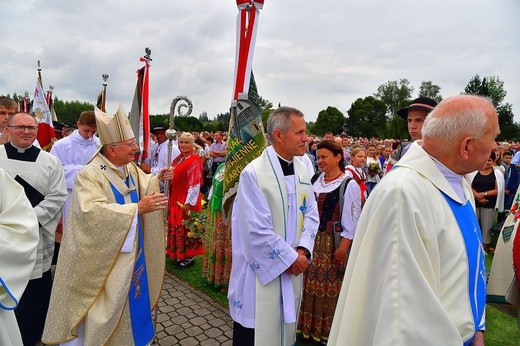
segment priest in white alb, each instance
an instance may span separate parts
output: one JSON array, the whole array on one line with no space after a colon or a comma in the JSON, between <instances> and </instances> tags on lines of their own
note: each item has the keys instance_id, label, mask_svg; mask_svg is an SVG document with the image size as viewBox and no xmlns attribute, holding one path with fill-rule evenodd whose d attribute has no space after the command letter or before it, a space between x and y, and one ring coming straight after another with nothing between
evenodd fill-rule
<instances>
[{"instance_id":1,"label":"priest in white alb","mask_svg":"<svg viewBox=\"0 0 520 346\"><path fill-rule=\"evenodd\" d=\"M363 208L356 231L329 338L330 345L480 345L484 345L486 291L486 266L481 233L475 213L474 197L464 175L483 168L492 150L496 149L495 137L500 133L497 112L489 100L477 96L459 95L445 99L427 116L422 129L422 141L413 142L408 151L374 189Z\"/></svg>"},{"instance_id":2,"label":"priest in white alb","mask_svg":"<svg viewBox=\"0 0 520 346\"><path fill-rule=\"evenodd\" d=\"M55 233L67 195L63 169L56 157L34 146L38 130L38 125L35 117L27 113L17 112L8 116L7 125L4 130L9 140L6 144L0 146L0 166L23 187L26 195L34 209L39 222L39 239L37 250L36 262L31 277L15 311L16 316L24 344L33 345L40 342L43 330L50 297L52 284L51 265L54 251Z\"/></svg>"},{"instance_id":3,"label":"priest in white alb","mask_svg":"<svg viewBox=\"0 0 520 346\"><path fill-rule=\"evenodd\" d=\"M32 207L27 198L21 185L20 185L0 168L0 184L1 188L0 199L0 319L0 345L22 346L22 340L14 312L30 278L36 261L36 255L39 238L38 221Z\"/></svg>"},{"instance_id":4,"label":"priest in white alb","mask_svg":"<svg viewBox=\"0 0 520 346\"><path fill-rule=\"evenodd\" d=\"M307 139L305 121L302 113L298 109L287 107L280 107L271 114L267 122L267 133L271 146L267 147L260 156L245 167L240 177L240 181L232 213L232 268L228 294L231 317L234 321L233 345L294 345L296 338L296 325L301 296L302 274L307 268L312 254L315 237L319 223L316 201L312 191L309 175L305 166L300 160L293 158L305 154Z\"/></svg>"}]
</instances>

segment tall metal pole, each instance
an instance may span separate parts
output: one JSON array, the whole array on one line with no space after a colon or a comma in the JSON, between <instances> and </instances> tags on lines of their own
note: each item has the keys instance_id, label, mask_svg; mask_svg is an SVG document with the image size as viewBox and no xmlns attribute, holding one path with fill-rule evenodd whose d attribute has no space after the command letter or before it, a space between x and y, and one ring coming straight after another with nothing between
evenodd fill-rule
<instances>
[{"instance_id":1,"label":"tall metal pole","mask_svg":"<svg viewBox=\"0 0 520 346\"><path fill-rule=\"evenodd\" d=\"M101 109L104 113L106 110L106 92L108 83L109 75L105 73L106 74L102 74L103 84L103 92L101 105Z\"/></svg>"},{"instance_id":2,"label":"tall metal pole","mask_svg":"<svg viewBox=\"0 0 520 346\"><path fill-rule=\"evenodd\" d=\"M40 60L37 61L38 78L39 81L42 86L43 89L43 83L41 73L42 68L41 68L40 64Z\"/></svg>"}]
</instances>

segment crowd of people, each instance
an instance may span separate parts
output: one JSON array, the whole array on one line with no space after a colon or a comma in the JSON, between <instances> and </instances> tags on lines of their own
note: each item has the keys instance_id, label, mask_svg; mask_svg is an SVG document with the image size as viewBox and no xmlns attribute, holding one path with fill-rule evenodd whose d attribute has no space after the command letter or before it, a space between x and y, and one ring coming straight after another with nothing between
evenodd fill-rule
<instances>
[{"instance_id":1,"label":"crowd of people","mask_svg":"<svg viewBox=\"0 0 520 346\"><path fill-rule=\"evenodd\" d=\"M214 287L228 294L234 345L293 345L298 334L306 342L360 345L379 344L483 344L486 290L485 255L495 252L491 236L496 216L501 223L508 218L519 184L520 151L515 142L495 143L499 131L496 111L488 99L462 94L438 103L422 96L396 113L407 121L411 141L359 138L328 132L322 137L307 135L304 114L294 107L278 107L268 118L266 131L268 147L243 169L230 215L223 215L222 201L228 149L226 132L177 133L173 140L168 140L165 126L153 127L150 155L140 163L136 159L137 143L122 106L113 116L98 110L80 113L75 130L54 143L49 154L35 146L37 122L32 115L17 111L14 101L0 96L0 178L3 188L0 204L0 228L11 231L5 237L8 250L0 256L17 256L11 267L0 272L0 303L9 309L0 309L0 344L145 345L155 336L151 310L157 306L167 256L178 270L188 268L202 255L204 278ZM9 220L26 214L24 223ZM57 266L53 277L50 264Z\"/></svg>"}]
</instances>

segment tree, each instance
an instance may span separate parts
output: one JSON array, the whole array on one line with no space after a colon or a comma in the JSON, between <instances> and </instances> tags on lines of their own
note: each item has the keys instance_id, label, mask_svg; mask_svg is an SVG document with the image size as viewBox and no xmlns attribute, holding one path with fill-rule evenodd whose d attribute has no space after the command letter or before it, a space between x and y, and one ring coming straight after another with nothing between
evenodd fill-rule
<instances>
[{"instance_id":1,"label":"tree","mask_svg":"<svg viewBox=\"0 0 520 346\"><path fill-rule=\"evenodd\" d=\"M438 103L442 101L442 96L440 95L440 91L441 87L432 83L431 81L422 81L419 89L419 93L418 97L426 97L430 98L434 100Z\"/></svg>"},{"instance_id":2,"label":"tree","mask_svg":"<svg viewBox=\"0 0 520 346\"><path fill-rule=\"evenodd\" d=\"M520 125L514 121L514 115L512 111L512 105L508 103L500 106L497 109L499 120L499 124L501 132L497 138L499 140L513 140L511 139L518 140L520 137Z\"/></svg>"},{"instance_id":3,"label":"tree","mask_svg":"<svg viewBox=\"0 0 520 346\"><path fill-rule=\"evenodd\" d=\"M372 96L368 96L363 99L359 98L353 103L348 111L347 128L347 134L358 137L377 137L382 138L386 137L386 106L384 102Z\"/></svg>"},{"instance_id":4,"label":"tree","mask_svg":"<svg viewBox=\"0 0 520 346\"><path fill-rule=\"evenodd\" d=\"M508 140L520 138L520 125L514 121L514 115L512 111L512 106L508 103L503 104L503 101L507 93L504 88L504 82L497 76L484 77L482 80L477 73L468 83L464 90L465 93L488 96L497 110L499 120L499 124L501 132L497 139L500 140Z\"/></svg>"},{"instance_id":5,"label":"tree","mask_svg":"<svg viewBox=\"0 0 520 346\"><path fill-rule=\"evenodd\" d=\"M230 117L231 116L230 112L225 112L227 113L221 113L216 116L216 121L220 121L221 122L225 125L226 131L229 129L229 125Z\"/></svg>"},{"instance_id":6,"label":"tree","mask_svg":"<svg viewBox=\"0 0 520 346\"><path fill-rule=\"evenodd\" d=\"M309 121L311 122L307 122L306 125L307 134L315 134L315 122Z\"/></svg>"},{"instance_id":7,"label":"tree","mask_svg":"<svg viewBox=\"0 0 520 346\"><path fill-rule=\"evenodd\" d=\"M490 97L493 103L496 108L500 107L507 93L504 88L504 82L500 80L498 76L484 77L482 81L477 73L468 83L464 90L466 93L479 95L486 96Z\"/></svg>"},{"instance_id":8,"label":"tree","mask_svg":"<svg viewBox=\"0 0 520 346\"><path fill-rule=\"evenodd\" d=\"M376 98L384 102L386 106L386 114L388 120L394 117L399 109L407 106L413 92L414 88L409 85L408 79L401 79L398 81L390 81L385 84L379 86L376 93L374 95Z\"/></svg>"},{"instance_id":9,"label":"tree","mask_svg":"<svg viewBox=\"0 0 520 346\"><path fill-rule=\"evenodd\" d=\"M90 111L94 110L94 106L92 103L77 101L79 100L69 101L65 101L61 100L56 97L53 103L56 114L59 121L69 125L75 126L78 119L82 111Z\"/></svg>"},{"instance_id":10,"label":"tree","mask_svg":"<svg viewBox=\"0 0 520 346\"><path fill-rule=\"evenodd\" d=\"M198 132L203 131L204 127L203 124L200 120L195 117L187 116L177 116L179 117L175 117L175 123L174 121L175 129L175 130L179 131Z\"/></svg>"},{"instance_id":11,"label":"tree","mask_svg":"<svg viewBox=\"0 0 520 346\"><path fill-rule=\"evenodd\" d=\"M199 116L198 118L200 121L204 123L204 122L208 122L209 120L208 115L206 111L203 111Z\"/></svg>"},{"instance_id":12,"label":"tree","mask_svg":"<svg viewBox=\"0 0 520 346\"><path fill-rule=\"evenodd\" d=\"M338 134L342 132L342 126L345 120L343 113L336 108L330 106L325 110L319 112L315 125L315 131L317 135L322 136L327 132L330 131L335 134Z\"/></svg>"}]
</instances>

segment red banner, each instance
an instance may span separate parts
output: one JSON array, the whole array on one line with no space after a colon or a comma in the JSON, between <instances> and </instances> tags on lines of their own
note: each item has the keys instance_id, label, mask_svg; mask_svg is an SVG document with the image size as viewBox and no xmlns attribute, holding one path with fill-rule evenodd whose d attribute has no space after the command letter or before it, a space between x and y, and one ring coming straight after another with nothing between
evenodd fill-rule
<instances>
[{"instance_id":1,"label":"red banner","mask_svg":"<svg viewBox=\"0 0 520 346\"><path fill-rule=\"evenodd\" d=\"M237 0L237 6L239 10L237 17L237 47L235 63L235 79L233 96L233 100L237 100L239 94L248 91L251 74L252 63L254 51L257 25L258 25L259 10L263 8L264 0L256 1Z\"/></svg>"},{"instance_id":2,"label":"red banner","mask_svg":"<svg viewBox=\"0 0 520 346\"><path fill-rule=\"evenodd\" d=\"M137 71L137 82L130 114L130 122L140 149L139 152L138 162L139 164L149 156L150 132L149 109L149 59L142 57L140 61L144 62L145 66Z\"/></svg>"}]
</instances>

